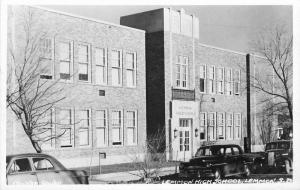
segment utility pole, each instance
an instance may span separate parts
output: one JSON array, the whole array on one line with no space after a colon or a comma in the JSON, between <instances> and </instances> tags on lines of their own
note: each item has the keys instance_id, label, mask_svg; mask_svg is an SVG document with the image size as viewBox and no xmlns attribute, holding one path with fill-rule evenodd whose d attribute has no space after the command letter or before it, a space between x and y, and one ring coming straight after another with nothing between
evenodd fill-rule
<instances>
[{"instance_id":1,"label":"utility pole","mask_svg":"<svg viewBox=\"0 0 300 190\"><path fill-rule=\"evenodd\" d=\"M245 152L250 153L251 151L251 94L250 89L251 91L250 84L251 80L250 79L250 54L247 54L246 57L246 80L247 98L247 137L245 139L244 144Z\"/></svg>"}]
</instances>

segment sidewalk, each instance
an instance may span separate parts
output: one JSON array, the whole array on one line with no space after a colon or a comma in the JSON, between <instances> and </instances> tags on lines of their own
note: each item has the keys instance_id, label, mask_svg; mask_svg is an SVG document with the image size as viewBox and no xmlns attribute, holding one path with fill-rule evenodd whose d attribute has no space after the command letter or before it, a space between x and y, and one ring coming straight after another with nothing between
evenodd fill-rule
<instances>
[{"instance_id":1,"label":"sidewalk","mask_svg":"<svg viewBox=\"0 0 300 190\"><path fill-rule=\"evenodd\" d=\"M102 174L92 175L90 179L90 184L103 183L126 183L130 181L140 180L138 179L140 179L139 175L138 177L139 171L135 170L137 171L118 172ZM173 167L167 167L161 168L158 175L161 176L173 174L175 173L176 166L171 166Z\"/></svg>"}]
</instances>

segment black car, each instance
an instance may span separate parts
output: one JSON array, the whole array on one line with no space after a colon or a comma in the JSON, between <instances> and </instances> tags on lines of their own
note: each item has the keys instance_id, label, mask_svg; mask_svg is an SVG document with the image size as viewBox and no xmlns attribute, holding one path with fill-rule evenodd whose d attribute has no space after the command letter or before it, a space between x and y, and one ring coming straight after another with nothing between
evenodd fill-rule
<instances>
[{"instance_id":1,"label":"black car","mask_svg":"<svg viewBox=\"0 0 300 190\"><path fill-rule=\"evenodd\" d=\"M232 144L226 145L213 145L200 147L197 151L195 157L188 162L184 162L180 163L179 170L179 177L194 177L201 178L212 177L216 179L221 179L219 178L236 175L241 175L244 177L248 177L250 174L249 166L248 166L251 162L248 156L244 156L243 152L240 146Z\"/></svg>"},{"instance_id":2,"label":"black car","mask_svg":"<svg viewBox=\"0 0 300 190\"><path fill-rule=\"evenodd\" d=\"M279 140L281 141L277 141L271 142L266 144L265 152L264 167L273 168L274 168L280 171L284 171L287 174L291 174L293 170L293 144L291 140Z\"/></svg>"}]
</instances>

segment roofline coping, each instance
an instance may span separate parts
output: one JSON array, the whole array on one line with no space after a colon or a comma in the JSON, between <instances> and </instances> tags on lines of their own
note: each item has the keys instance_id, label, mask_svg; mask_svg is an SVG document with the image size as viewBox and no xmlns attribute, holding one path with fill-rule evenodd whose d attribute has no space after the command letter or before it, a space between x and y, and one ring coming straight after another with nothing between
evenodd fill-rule
<instances>
[{"instance_id":1,"label":"roofline coping","mask_svg":"<svg viewBox=\"0 0 300 190\"><path fill-rule=\"evenodd\" d=\"M146 31L144 30L134 28L126 26L113 23L96 19L95 19L88 17L77 15L70 13L65 12L56 10L43 7L35 5L26 5L26 6L43 10L50 12L59 14L71 17L73 17L90 21L99 23L113 26L117 27L131 30L139 32L146 33Z\"/></svg>"}]
</instances>

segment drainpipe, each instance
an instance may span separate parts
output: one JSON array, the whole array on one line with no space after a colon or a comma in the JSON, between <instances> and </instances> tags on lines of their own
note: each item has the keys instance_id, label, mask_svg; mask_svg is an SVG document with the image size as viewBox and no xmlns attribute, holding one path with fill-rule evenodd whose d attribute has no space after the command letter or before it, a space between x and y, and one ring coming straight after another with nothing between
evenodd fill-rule
<instances>
[{"instance_id":1,"label":"drainpipe","mask_svg":"<svg viewBox=\"0 0 300 190\"><path fill-rule=\"evenodd\" d=\"M246 81L247 99L247 137L245 138L244 149L245 147L245 152L250 153L251 153L251 103L250 84L250 54L247 54L246 57Z\"/></svg>"}]
</instances>

